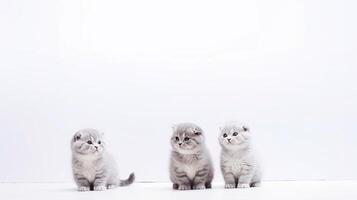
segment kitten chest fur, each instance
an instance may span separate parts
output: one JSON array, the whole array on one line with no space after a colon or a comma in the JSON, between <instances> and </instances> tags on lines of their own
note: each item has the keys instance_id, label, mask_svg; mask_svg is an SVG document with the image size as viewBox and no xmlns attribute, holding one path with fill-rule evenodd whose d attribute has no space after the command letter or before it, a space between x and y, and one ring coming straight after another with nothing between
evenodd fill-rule
<instances>
[{"instance_id":1,"label":"kitten chest fur","mask_svg":"<svg viewBox=\"0 0 357 200\"><path fill-rule=\"evenodd\" d=\"M78 158L77 158L81 163L78 167L77 171L78 170L79 170L83 176L91 182L95 180L96 173L98 165L98 158L96 158L92 156L82 156Z\"/></svg>"},{"instance_id":2,"label":"kitten chest fur","mask_svg":"<svg viewBox=\"0 0 357 200\"><path fill-rule=\"evenodd\" d=\"M243 165L242 167L243 164L241 159L236 159L232 157L225 159L225 165L229 166L231 172L236 176L237 176L241 173L242 169Z\"/></svg>"},{"instance_id":3,"label":"kitten chest fur","mask_svg":"<svg viewBox=\"0 0 357 200\"><path fill-rule=\"evenodd\" d=\"M238 153L223 153L222 158L224 163L224 167L230 171L236 176L238 176L242 174L244 170L246 170L249 166L252 161L252 159L250 155L241 155Z\"/></svg>"},{"instance_id":4,"label":"kitten chest fur","mask_svg":"<svg viewBox=\"0 0 357 200\"><path fill-rule=\"evenodd\" d=\"M185 172L187 176L191 179L194 179L198 170L201 169L202 165L203 164L199 161L202 159L199 155L185 155L182 157L181 164L181 170Z\"/></svg>"},{"instance_id":5,"label":"kitten chest fur","mask_svg":"<svg viewBox=\"0 0 357 200\"><path fill-rule=\"evenodd\" d=\"M193 164L187 165L189 164L184 164L182 167L182 169L190 179L193 179L194 178L196 174L198 169L198 165L197 164Z\"/></svg>"}]
</instances>

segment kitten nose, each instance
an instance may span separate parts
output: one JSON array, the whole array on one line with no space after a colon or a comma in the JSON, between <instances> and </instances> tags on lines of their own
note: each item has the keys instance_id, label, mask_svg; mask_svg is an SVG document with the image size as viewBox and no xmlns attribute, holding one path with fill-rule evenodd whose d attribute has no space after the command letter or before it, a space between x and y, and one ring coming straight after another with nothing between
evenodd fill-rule
<instances>
[{"instance_id":1,"label":"kitten nose","mask_svg":"<svg viewBox=\"0 0 357 200\"><path fill-rule=\"evenodd\" d=\"M231 138L226 139L230 142L231 140Z\"/></svg>"},{"instance_id":2,"label":"kitten nose","mask_svg":"<svg viewBox=\"0 0 357 200\"><path fill-rule=\"evenodd\" d=\"M95 146L96 149L98 149L98 146Z\"/></svg>"},{"instance_id":3,"label":"kitten nose","mask_svg":"<svg viewBox=\"0 0 357 200\"><path fill-rule=\"evenodd\" d=\"M178 143L180 147L182 144L182 143Z\"/></svg>"}]
</instances>

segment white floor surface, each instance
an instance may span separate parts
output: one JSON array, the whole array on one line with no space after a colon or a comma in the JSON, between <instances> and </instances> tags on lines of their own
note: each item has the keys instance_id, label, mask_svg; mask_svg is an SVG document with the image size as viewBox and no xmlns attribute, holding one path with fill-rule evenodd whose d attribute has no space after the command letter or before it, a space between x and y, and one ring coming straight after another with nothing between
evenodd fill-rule
<instances>
[{"instance_id":1,"label":"white floor surface","mask_svg":"<svg viewBox=\"0 0 357 200\"><path fill-rule=\"evenodd\" d=\"M1 199L6 200L81 200L92 200L96 199L105 200L118 200L122 199L145 200L152 199L156 200L160 199L195 200L202 199L207 200L212 199L223 200L236 199L243 200L247 199L282 200L338 200L357 200L357 181L279 181L277 182L264 182L262 186L258 188L238 189L224 189L222 184L219 183L213 184L213 189L196 191L172 191L170 183L136 183L128 187L118 188L101 192L77 192L73 183L0 183L0 191Z\"/></svg>"}]
</instances>

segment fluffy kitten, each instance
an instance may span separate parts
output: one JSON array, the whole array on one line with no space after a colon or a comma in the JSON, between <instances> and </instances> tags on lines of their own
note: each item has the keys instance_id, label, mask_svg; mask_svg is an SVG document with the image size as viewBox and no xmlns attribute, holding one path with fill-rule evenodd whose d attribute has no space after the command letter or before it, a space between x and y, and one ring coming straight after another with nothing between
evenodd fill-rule
<instances>
[{"instance_id":1,"label":"fluffy kitten","mask_svg":"<svg viewBox=\"0 0 357 200\"><path fill-rule=\"evenodd\" d=\"M213 177L214 170L211 161L210 156L205 146L204 141L204 137L202 129L196 125L191 123L181 123L173 126L173 133L171 139L171 144L172 148L170 164L170 178L173 183L173 189L183 190L211 188L211 184Z\"/></svg>"},{"instance_id":2,"label":"fluffy kitten","mask_svg":"<svg viewBox=\"0 0 357 200\"><path fill-rule=\"evenodd\" d=\"M261 171L258 163L253 152L252 151L250 138L251 136L249 130L246 126L240 126L236 124L232 123L221 127L221 133L219 137L219 142L222 148L221 155L221 169L225 182L225 188L246 188L259 186L261 181Z\"/></svg>"},{"instance_id":3,"label":"fluffy kitten","mask_svg":"<svg viewBox=\"0 0 357 200\"><path fill-rule=\"evenodd\" d=\"M83 129L75 133L71 142L72 154L72 167L74 179L78 187L78 191L87 191L91 190L100 191L113 188L119 186L125 186L130 184L134 182L135 177L132 172L127 180L120 180L119 177L116 163L110 154L106 151L105 146L103 139L103 134L97 130L93 129Z\"/></svg>"}]
</instances>

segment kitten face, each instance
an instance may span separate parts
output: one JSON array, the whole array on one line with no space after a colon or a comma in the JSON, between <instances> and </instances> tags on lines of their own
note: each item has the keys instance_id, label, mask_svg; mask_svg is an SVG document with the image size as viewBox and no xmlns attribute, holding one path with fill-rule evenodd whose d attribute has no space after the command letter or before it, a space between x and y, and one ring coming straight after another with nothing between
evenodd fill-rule
<instances>
[{"instance_id":1,"label":"kitten face","mask_svg":"<svg viewBox=\"0 0 357 200\"><path fill-rule=\"evenodd\" d=\"M103 153L104 149L103 134L98 131L94 129L84 129L79 131L73 136L72 143L72 150L75 152L79 154L86 155L100 155Z\"/></svg>"},{"instance_id":2,"label":"kitten face","mask_svg":"<svg viewBox=\"0 0 357 200\"><path fill-rule=\"evenodd\" d=\"M231 150L245 148L249 143L250 138L250 134L248 128L244 126L241 126L231 125L229 126L225 126L221 128L220 135L218 139L221 146Z\"/></svg>"},{"instance_id":3,"label":"kitten face","mask_svg":"<svg viewBox=\"0 0 357 200\"><path fill-rule=\"evenodd\" d=\"M171 145L174 151L178 152L182 154L191 154L196 152L200 150L204 140L202 133L202 129L196 125L191 123L183 123L181 124L175 125L173 128L173 134L171 138Z\"/></svg>"}]
</instances>

